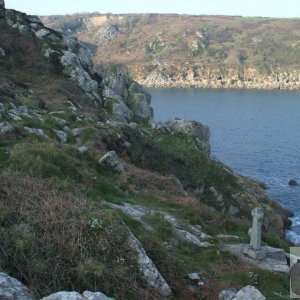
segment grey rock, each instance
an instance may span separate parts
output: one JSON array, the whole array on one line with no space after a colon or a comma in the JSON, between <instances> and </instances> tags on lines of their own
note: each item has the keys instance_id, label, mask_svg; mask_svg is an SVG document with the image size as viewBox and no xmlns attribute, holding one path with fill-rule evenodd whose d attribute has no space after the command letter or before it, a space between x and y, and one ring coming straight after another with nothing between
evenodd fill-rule
<instances>
[{"instance_id":1,"label":"grey rock","mask_svg":"<svg viewBox=\"0 0 300 300\"><path fill-rule=\"evenodd\" d=\"M40 137L46 138L48 137L45 133L43 129L35 128L33 128L27 127L25 125L24 130L31 134L33 134Z\"/></svg>"},{"instance_id":2,"label":"grey rock","mask_svg":"<svg viewBox=\"0 0 300 300\"><path fill-rule=\"evenodd\" d=\"M67 141L67 137L68 139L67 133L64 133L66 132L59 130L55 130L55 129L53 130L56 135L60 140L61 142L66 143Z\"/></svg>"},{"instance_id":3,"label":"grey rock","mask_svg":"<svg viewBox=\"0 0 300 300\"><path fill-rule=\"evenodd\" d=\"M200 196L203 195L203 194L205 190L205 185L197 187L194 191L194 193L196 196Z\"/></svg>"},{"instance_id":4,"label":"grey rock","mask_svg":"<svg viewBox=\"0 0 300 300\"><path fill-rule=\"evenodd\" d=\"M17 28L21 34L28 35L30 35L31 31L31 28L29 26L23 25L17 25Z\"/></svg>"},{"instance_id":5,"label":"grey rock","mask_svg":"<svg viewBox=\"0 0 300 300\"><path fill-rule=\"evenodd\" d=\"M260 291L258 290L253 286L248 285L248 286L245 287L238 291L233 300L265 300L266 298L262 295Z\"/></svg>"},{"instance_id":6,"label":"grey rock","mask_svg":"<svg viewBox=\"0 0 300 300\"><path fill-rule=\"evenodd\" d=\"M101 99L98 93L98 83L90 77L90 76L87 72L83 67L77 55L74 53L70 51L65 51L64 50L63 55L60 59L61 63L64 68L64 73L69 76L74 81L76 81L83 91L99 100L101 100Z\"/></svg>"},{"instance_id":7,"label":"grey rock","mask_svg":"<svg viewBox=\"0 0 300 300\"><path fill-rule=\"evenodd\" d=\"M82 295L77 292L69 292L61 291L63 292L58 292L50 295L41 299L42 300L85 300Z\"/></svg>"},{"instance_id":8,"label":"grey rock","mask_svg":"<svg viewBox=\"0 0 300 300\"><path fill-rule=\"evenodd\" d=\"M234 216L239 213L239 209L235 206L231 205L230 206L228 210L228 212L230 216Z\"/></svg>"},{"instance_id":9,"label":"grey rock","mask_svg":"<svg viewBox=\"0 0 300 300\"><path fill-rule=\"evenodd\" d=\"M91 51L83 46L81 45L83 44L79 43L80 46L78 51L77 54L80 61L84 68L92 68L93 66L92 58L91 53Z\"/></svg>"},{"instance_id":10,"label":"grey rock","mask_svg":"<svg viewBox=\"0 0 300 300\"><path fill-rule=\"evenodd\" d=\"M78 150L80 153L84 153L88 152L89 148L86 146L82 146L78 148Z\"/></svg>"},{"instance_id":11,"label":"grey rock","mask_svg":"<svg viewBox=\"0 0 300 300\"><path fill-rule=\"evenodd\" d=\"M111 203L107 203L110 207L118 209L121 209L125 214L129 216L133 219L137 221L141 221L141 220L145 215L150 214L151 214L151 209L138 205L133 205L128 203L124 203L124 205L119 205Z\"/></svg>"},{"instance_id":12,"label":"grey rock","mask_svg":"<svg viewBox=\"0 0 300 300\"><path fill-rule=\"evenodd\" d=\"M153 228L149 224L145 222L142 218L148 214L153 214L157 213L157 212L148 208L138 205L133 205L128 203L124 203L124 205L119 205L110 203L106 203L108 206L114 209L119 209L121 210L127 215L131 218L141 223L142 226L147 230L152 230Z\"/></svg>"},{"instance_id":13,"label":"grey rock","mask_svg":"<svg viewBox=\"0 0 300 300\"><path fill-rule=\"evenodd\" d=\"M50 33L50 31L44 28L42 29L41 29L36 32L35 33L36 37L41 40L42 39L43 39L49 35Z\"/></svg>"},{"instance_id":14,"label":"grey rock","mask_svg":"<svg viewBox=\"0 0 300 300\"><path fill-rule=\"evenodd\" d=\"M209 143L210 135L210 131L208 127L207 126L195 121L189 121L176 118L163 123L163 127L172 133L181 133L193 136L193 137L198 138L198 146L207 154L211 153L210 152L210 147Z\"/></svg>"},{"instance_id":15,"label":"grey rock","mask_svg":"<svg viewBox=\"0 0 300 300\"><path fill-rule=\"evenodd\" d=\"M107 26L100 29L98 31L95 36L95 38L97 42L98 45L100 45L109 41L115 38L119 35L119 31L117 27L112 25L113 26Z\"/></svg>"},{"instance_id":16,"label":"grey rock","mask_svg":"<svg viewBox=\"0 0 300 300\"><path fill-rule=\"evenodd\" d=\"M118 121L123 122L127 122L131 120L133 116L133 113L124 102L120 99L111 99L106 101L105 102L104 107L113 115L117 118Z\"/></svg>"},{"instance_id":17,"label":"grey rock","mask_svg":"<svg viewBox=\"0 0 300 300\"><path fill-rule=\"evenodd\" d=\"M31 16L27 16L29 20L33 23L36 23L42 25L42 23L38 16L34 15L29 15Z\"/></svg>"},{"instance_id":18,"label":"grey rock","mask_svg":"<svg viewBox=\"0 0 300 300\"><path fill-rule=\"evenodd\" d=\"M27 288L22 283L15 279L4 273L0 273L0 299L7 300L34 300L33 296L32 296Z\"/></svg>"},{"instance_id":19,"label":"grey rock","mask_svg":"<svg viewBox=\"0 0 300 300\"><path fill-rule=\"evenodd\" d=\"M181 223L177 218L172 215L168 214L165 214L164 216L164 220L176 228L180 228L181 227Z\"/></svg>"},{"instance_id":20,"label":"grey rock","mask_svg":"<svg viewBox=\"0 0 300 300\"><path fill-rule=\"evenodd\" d=\"M272 272L276 272L288 274L290 269L287 263L285 252L283 249L270 247L268 246L262 247L260 248L266 252L265 259L260 260L254 259L244 254L245 249L249 249L249 245L241 244L223 244L221 248L223 251L227 251L238 257L245 262L253 264L261 269L266 270Z\"/></svg>"},{"instance_id":21,"label":"grey rock","mask_svg":"<svg viewBox=\"0 0 300 300\"><path fill-rule=\"evenodd\" d=\"M0 133L5 135L6 134L12 133L14 131L14 127L9 123L7 122L4 122L0 123Z\"/></svg>"},{"instance_id":22,"label":"grey rock","mask_svg":"<svg viewBox=\"0 0 300 300\"><path fill-rule=\"evenodd\" d=\"M149 104L147 100L147 96L143 93L136 93L132 95L127 102L130 108L134 113L134 115L143 120L148 121L149 121L153 119L153 111L152 107Z\"/></svg>"},{"instance_id":23,"label":"grey rock","mask_svg":"<svg viewBox=\"0 0 300 300\"><path fill-rule=\"evenodd\" d=\"M237 292L238 291L234 288L229 288L231 289L226 289L222 291L219 295L219 300L233 300Z\"/></svg>"},{"instance_id":24,"label":"grey rock","mask_svg":"<svg viewBox=\"0 0 300 300\"><path fill-rule=\"evenodd\" d=\"M79 59L81 63L82 66L86 69L92 68L93 66L91 51L88 49L81 43L76 39L72 37L68 36L64 36L63 38L63 42L67 47L71 51L75 53Z\"/></svg>"},{"instance_id":25,"label":"grey rock","mask_svg":"<svg viewBox=\"0 0 300 300\"><path fill-rule=\"evenodd\" d=\"M135 122L131 122L127 125L132 129L138 129L138 124Z\"/></svg>"},{"instance_id":26,"label":"grey rock","mask_svg":"<svg viewBox=\"0 0 300 300\"><path fill-rule=\"evenodd\" d=\"M59 124L59 125L63 127L64 126L66 126L68 122L65 120L61 118L55 117L52 118Z\"/></svg>"},{"instance_id":27,"label":"grey rock","mask_svg":"<svg viewBox=\"0 0 300 300\"><path fill-rule=\"evenodd\" d=\"M223 200L223 195L220 194L220 196L219 194L216 200L220 203L222 203L224 199Z\"/></svg>"},{"instance_id":28,"label":"grey rock","mask_svg":"<svg viewBox=\"0 0 300 300\"><path fill-rule=\"evenodd\" d=\"M44 57L48 59L52 56L61 56L61 53L57 51L50 48L46 48L44 51Z\"/></svg>"},{"instance_id":29,"label":"grey rock","mask_svg":"<svg viewBox=\"0 0 300 300\"><path fill-rule=\"evenodd\" d=\"M188 274L184 277L186 278L188 282L187 286L189 290L193 293L199 293L201 290L205 285L207 281L207 280L206 276L201 272L194 272L189 274Z\"/></svg>"},{"instance_id":30,"label":"grey rock","mask_svg":"<svg viewBox=\"0 0 300 300\"><path fill-rule=\"evenodd\" d=\"M11 118L15 121L19 121L23 119L23 118L36 119L42 121L44 120L38 110L30 109L28 107L24 106L19 106L21 107L16 107L10 110L9 111L8 113Z\"/></svg>"},{"instance_id":31,"label":"grey rock","mask_svg":"<svg viewBox=\"0 0 300 300\"><path fill-rule=\"evenodd\" d=\"M105 78L105 85L110 88L118 95L122 97L125 97L127 92L126 90L127 84L128 76L127 76L121 72L116 71L116 72L111 73L107 76Z\"/></svg>"},{"instance_id":32,"label":"grey rock","mask_svg":"<svg viewBox=\"0 0 300 300\"><path fill-rule=\"evenodd\" d=\"M198 239L202 240L203 239L208 239L213 237L207 234L202 231L202 227L199 225L193 225L192 227L192 225L188 227L190 228L193 235L195 235Z\"/></svg>"},{"instance_id":33,"label":"grey rock","mask_svg":"<svg viewBox=\"0 0 300 300\"><path fill-rule=\"evenodd\" d=\"M80 134L84 129L85 128L76 128L72 129L72 132L74 136L79 136Z\"/></svg>"},{"instance_id":34,"label":"grey rock","mask_svg":"<svg viewBox=\"0 0 300 300\"><path fill-rule=\"evenodd\" d=\"M102 92L104 99L112 99L121 100L121 98L120 94L117 93L113 88L106 86L105 86Z\"/></svg>"},{"instance_id":35,"label":"grey rock","mask_svg":"<svg viewBox=\"0 0 300 300\"><path fill-rule=\"evenodd\" d=\"M246 255L251 258L255 260L262 260L266 259L266 257L267 253L265 249L254 249L250 246L246 248L245 248L243 252L244 255Z\"/></svg>"},{"instance_id":36,"label":"grey rock","mask_svg":"<svg viewBox=\"0 0 300 300\"><path fill-rule=\"evenodd\" d=\"M64 35L63 38L63 43L68 49L76 54L78 51L79 45L80 43L76 40L78 39L68 36Z\"/></svg>"},{"instance_id":37,"label":"grey rock","mask_svg":"<svg viewBox=\"0 0 300 300\"><path fill-rule=\"evenodd\" d=\"M102 95L105 102L105 108L112 114L117 117L117 121L126 122L136 121L148 123L153 120L153 110L150 105L151 97L141 86L130 78L120 66L116 65L112 65L108 73L103 79L104 87L102 91Z\"/></svg>"},{"instance_id":38,"label":"grey rock","mask_svg":"<svg viewBox=\"0 0 300 300\"><path fill-rule=\"evenodd\" d=\"M233 235L217 234L216 237L221 239L224 240L238 240L241 238L238 236Z\"/></svg>"},{"instance_id":39,"label":"grey rock","mask_svg":"<svg viewBox=\"0 0 300 300\"><path fill-rule=\"evenodd\" d=\"M218 193L215 187L211 186L209 189L209 191L215 196L213 197L218 197L219 194Z\"/></svg>"},{"instance_id":40,"label":"grey rock","mask_svg":"<svg viewBox=\"0 0 300 300\"><path fill-rule=\"evenodd\" d=\"M191 280L197 280L197 281L201 279L200 274L200 273L193 272L195 273L191 273L186 276L188 278Z\"/></svg>"},{"instance_id":41,"label":"grey rock","mask_svg":"<svg viewBox=\"0 0 300 300\"><path fill-rule=\"evenodd\" d=\"M299 185L297 181L295 179L291 179L288 181L288 185L291 186L298 186Z\"/></svg>"},{"instance_id":42,"label":"grey rock","mask_svg":"<svg viewBox=\"0 0 300 300\"><path fill-rule=\"evenodd\" d=\"M207 242L203 242L199 240L196 236L184 230L176 229L175 232L176 234L182 241L196 245L200 247L209 247L213 245Z\"/></svg>"},{"instance_id":43,"label":"grey rock","mask_svg":"<svg viewBox=\"0 0 300 300\"><path fill-rule=\"evenodd\" d=\"M111 151L107 153L99 160L99 164L104 166L113 171L118 173L122 173L126 171L126 166L124 162L119 158L115 151Z\"/></svg>"},{"instance_id":44,"label":"grey rock","mask_svg":"<svg viewBox=\"0 0 300 300\"><path fill-rule=\"evenodd\" d=\"M138 261L142 278L144 279L149 287L155 289L163 296L167 296L171 294L171 290L169 286L165 280L159 272L154 264L150 258L149 258L141 244L135 236L131 233L130 236L130 243L134 250L137 252L138 256Z\"/></svg>"},{"instance_id":45,"label":"grey rock","mask_svg":"<svg viewBox=\"0 0 300 300\"><path fill-rule=\"evenodd\" d=\"M0 47L0 57L5 57L6 54L4 49Z\"/></svg>"},{"instance_id":46,"label":"grey rock","mask_svg":"<svg viewBox=\"0 0 300 300\"><path fill-rule=\"evenodd\" d=\"M124 205L120 205L109 203L106 204L109 206L115 209L121 209L125 214L129 216L133 219L140 222L143 227L148 230L152 230L152 226L151 226L145 222L142 218L147 215L154 215L158 214L163 215L164 220L176 228L180 228L181 224L179 220L173 216L169 214L165 214L162 212L145 207L138 205L134 205L127 203L122 204Z\"/></svg>"},{"instance_id":47,"label":"grey rock","mask_svg":"<svg viewBox=\"0 0 300 300\"><path fill-rule=\"evenodd\" d=\"M83 294L84 299L87 300L116 300L113 298L107 297L106 295L101 292L95 292L85 291Z\"/></svg>"}]
</instances>

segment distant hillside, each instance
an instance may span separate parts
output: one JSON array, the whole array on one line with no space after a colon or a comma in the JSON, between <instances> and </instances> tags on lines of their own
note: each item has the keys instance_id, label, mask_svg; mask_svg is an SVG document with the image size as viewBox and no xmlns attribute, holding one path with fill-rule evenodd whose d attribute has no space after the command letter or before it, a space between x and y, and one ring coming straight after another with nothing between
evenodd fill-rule
<instances>
[{"instance_id":1,"label":"distant hillside","mask_svg":"<svg viewBox=\"0 0 300 300\"><path fill-rule=\"evenodd\" d=\"M112 62L118 62L126 66L133 77L141 83L148 86L177 86L263 88L281 88L292 89L300 87L300 19L280 19L219 16L199 16L177 15L143 14L120 15L102 14L77 14L77 15L42 17L43 22L48 26L70 35L74 35L88 44L95 55L94 60L97 64L106 64Z\"/></svg>"}]
</instances>

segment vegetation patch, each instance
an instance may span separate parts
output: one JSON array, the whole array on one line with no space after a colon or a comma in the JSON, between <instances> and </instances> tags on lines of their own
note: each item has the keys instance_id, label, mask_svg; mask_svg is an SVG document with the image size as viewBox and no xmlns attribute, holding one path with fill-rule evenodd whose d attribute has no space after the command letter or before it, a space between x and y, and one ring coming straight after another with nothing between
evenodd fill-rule
<instances>
[{"instance_id":1,"label":"vegetation patch","mask_svg":"<svg viewBox=\"0 0 300 300\"><path fill-rule=\"evenodd\" d=\"M110 210L104 210L88 201L79 194L73 193L62 193L49 184L42 180L21 175L17 173L6 173L0 175L0 202L1 206L0 215L0 269L22 280L39 297L61 290L101 290L120 299L146 299L146 291L139 279L139 272L136 260L136 255L130 246L128 238L128 231L116 214Z\"/></svg>"}]
</instances>

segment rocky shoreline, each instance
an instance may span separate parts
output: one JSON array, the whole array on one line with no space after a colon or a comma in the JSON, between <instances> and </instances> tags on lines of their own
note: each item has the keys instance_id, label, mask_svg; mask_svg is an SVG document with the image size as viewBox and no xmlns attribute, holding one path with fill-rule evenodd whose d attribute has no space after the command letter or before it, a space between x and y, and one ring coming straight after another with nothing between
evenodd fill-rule
<instances>
[{"instance_id":1,"label":"rocky shoreline","mask_svg":"<svg viewBox=\"0 0 300 300\"><path fill-rule=\"evenodd\" d=\"M214 70L200 69L196 67L192 68L181 68L178 66L176 71L170 70L160 70L156 69L150 72L145 72L145 68L140 69L129 67L129 72L137 82L144 86L154 88L218 88L253 89L272 89L295 90L300 89L300 72L295 70L288 72L273 72L269 74L261 74L255 69L247 69L240 73L238 71L231 69L223 73L219 70Z\"/></svg>"}]
</instances>

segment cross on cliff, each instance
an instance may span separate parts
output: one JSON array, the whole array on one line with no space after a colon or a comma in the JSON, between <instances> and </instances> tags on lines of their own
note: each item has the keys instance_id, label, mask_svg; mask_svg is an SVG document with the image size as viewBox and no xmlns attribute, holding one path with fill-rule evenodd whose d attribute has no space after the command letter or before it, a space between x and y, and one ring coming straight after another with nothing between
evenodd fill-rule
<instances>
[{"instance_id":1,"label":"cross on cliff","mask_svg":"<svg viewBox=\"0 0 300 300\"><path fill-rule=\"evenodd\" d=\"M252 215L253 219L251 231L250 240L250 246L255 250L257 250L261 248L261 230L264 214L264 210L261 208L254 208L252 211Z\"/></svg>"}]
</instances>

